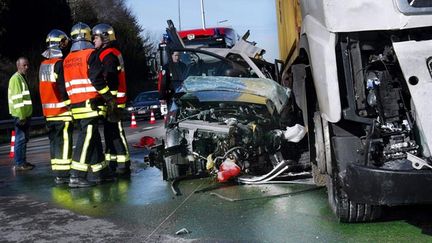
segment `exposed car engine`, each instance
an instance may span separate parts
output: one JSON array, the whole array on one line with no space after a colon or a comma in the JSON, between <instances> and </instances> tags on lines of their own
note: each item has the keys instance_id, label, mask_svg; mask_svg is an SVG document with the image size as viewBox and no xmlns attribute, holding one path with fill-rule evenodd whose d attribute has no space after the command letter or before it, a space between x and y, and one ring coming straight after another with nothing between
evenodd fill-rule
<instances>
[{"instance_id":1,"label":"exposed car engine","mask_svg":"<svg viewBox=\"0 0 432 243\"><path fill-rule=\"evenodd\" d=\"M212 103L196 107L187 101L183 100L183 106L178 112L177 121L171 124L172 128L168 129L168 134L176 134L172 141L179 141L177 145L188 148L181 151L186 158L183 163L190 165L192 173L199 173L210 170L216 173L221 170L221 165L225 162L236 163L242 174L253 175L261 175L267 173L284 160L280 150L289 140L298 142L304 135L304 129L293 136L293 129L289 132L280 129L280 123L279 116L271 116L266 106L262 105L243 103L230 103L226 102ZM176 145L167 140L166 147L173 147Z\"/></svg>"}]
</instances>

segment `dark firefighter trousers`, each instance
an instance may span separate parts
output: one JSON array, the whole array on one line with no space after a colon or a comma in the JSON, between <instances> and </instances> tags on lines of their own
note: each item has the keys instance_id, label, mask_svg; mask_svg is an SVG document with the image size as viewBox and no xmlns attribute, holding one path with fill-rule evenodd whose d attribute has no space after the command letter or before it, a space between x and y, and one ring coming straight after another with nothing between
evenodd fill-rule
<instances>
[{"instance_id":1,"label":"dark firefighter trousers","mask_svg":"<svg viewBox=\"0 0 432 243\"><path fill-rule=\"evenodd\" d=\"M73 141L72 137L73 131L73 123L69 121L47 121L47 126L49 130L50 150L51 162L51 166L54 176L59 177L69 177L70 168L72 159L72 147Z\"/></svg>"},{"instance_id":2,"label":"dark firefighter trousers","mask_svg":"<svg viewBox=\"0 0 432 243\"><path fill-rule=\"evenodd\" d=\"M116 169L123 170L130 170L130 159L128 147L126 138L124 130L121 121L114 123L110 122L105 119L104 122L104 128L105 146L106 144L105 153L105 157L106 161L109 161L109 165L112 170L116 172Z\"/></svg>"},{"instance_id":3,"label":"dark firefighter trousers","mask_svg":"<svg viewBox=\"0 0 432 243\"><path fill-rule=\"evenodd\" d=\"M101 177L103 173L109 173L108 163L105 160L103 152L101 137L99 133L98 126L99 117L91 117L77 120L80 128L78 137L75 148L73 152L72 162L71 167L71 177L79 177L92 180Z\"/></svg>"}]
</instances>

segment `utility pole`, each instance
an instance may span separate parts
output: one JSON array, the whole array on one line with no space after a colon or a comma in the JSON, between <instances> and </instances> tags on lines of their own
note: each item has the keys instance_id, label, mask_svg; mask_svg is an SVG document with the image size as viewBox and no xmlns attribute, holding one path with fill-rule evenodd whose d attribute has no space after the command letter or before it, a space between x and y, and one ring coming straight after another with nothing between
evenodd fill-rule
<instances>
[{"instance_id":1,"label":"utility pole","mask_svg":"<svg viewBox=\"0 0 432 243\"><path fill-rule=\"evenodd\" d=\"M179 26L179 30L181 30L181 13L180 8L181 10L180 5L180 0L178 0L178 16Z\"/></svg>"},{"instance_id":2,"label":"utility pole","mask_svg":"<svg viewBox=\"0 0 432 243\"><path fill-rule=\"evenodd\" d=\"M205 29L206 29L205 18L204 4L203 0L201 0L201 4L202 20L202 28Z\"/></svg>"}]
</instances>

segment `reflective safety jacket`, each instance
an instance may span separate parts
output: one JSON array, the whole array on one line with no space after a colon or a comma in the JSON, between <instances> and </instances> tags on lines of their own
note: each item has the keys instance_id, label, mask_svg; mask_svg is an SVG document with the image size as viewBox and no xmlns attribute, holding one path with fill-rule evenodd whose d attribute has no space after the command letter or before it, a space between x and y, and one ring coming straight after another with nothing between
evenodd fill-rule
<instances>
[{"instance_id":1,"label":"reflective safety jacket","mask_svg":"<svg viewBox=\"0 0 432 243\"><path fill-rule=\"evenodd\" d=\"M126 93L127 90L126 85L125 71L123 58L121 52L117 49L113 47L109 47L103 50L102 50L99 56L100 61L102 62L104 66L111 65L113 64L107 62L103 60L111 53L117 57L119 66L115 67L118 72L117 79L118 84L114 84L114 87L117 87L117 89L111 87L109 83L108 84L110 87L111 93L116 96L117 100L118 107L120 108L124 108L127 100Z\"/></svg>"},{"instance_id":2,"label":"reflective safety jacket","mask_svg":"<svg viewBox=\"0 0 432 243\"><path fill-rule=\"evenodd\" d=\"M31 117L32 113L32 103L30 94L26 80L24 76L17 72L9 79L8 94L8 98L9 112L12 116L20 119L20 120Z\"/></svg>"},{"instance_id":3,"label":"reflective safety jacket","mask_svg":"<svg viewBox=\"0 0 432 243\"><path fill-rule=\"evenodd\" d=\"M71 104L75 104L79 103L98 97L99 95L97 91L90 81L88 74L88 61L90 54L94 51L91 49L79 50L81 51L72 52L65 58L63 66L64 68L64 75L66 90L68 95L70 99Z\"/></svg>"},{"instance_id":4,"label":"reflective safety jacket","mask_svg":"<svg viewBox=\"0 0 432 243\"><path fill-rule=\"evenodd\" d=\"M58 58L51 58L43 61L40 66L39 73L39 88L41 101L44 115L48 121L72 121L72 114L69 110L67 106L70 102L66 94L64 85L63 72L61 71L62 65L62 59Z\"/></svg>"},{"instance_id":5,"label":"reflective safety jacket","mask_svg":"<svg viewBox=\"0 0 432 243\"><path fill-rule=\"evenodd\" d=\"M106 107L101 96L109 92L109 89L103 78L98 78L101 76L97 69L92 68L95 59L94 49L86 49L72 52L65 58L63 63L65 84L66 90L69 96L72 109L71 108L74 119L82 119L106 115Z\"/></svg>"}]
</instances>

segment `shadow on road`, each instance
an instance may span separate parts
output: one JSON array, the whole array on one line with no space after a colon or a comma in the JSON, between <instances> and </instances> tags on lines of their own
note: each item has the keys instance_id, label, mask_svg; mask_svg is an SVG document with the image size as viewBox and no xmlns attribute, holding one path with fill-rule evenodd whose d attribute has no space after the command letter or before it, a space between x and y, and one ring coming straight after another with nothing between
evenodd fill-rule
<instances>
[{"instance_id":1,"label":"shadow on road","mask_svg":"<svg viewBox=\"0 0 432 243\"><path fill-rule=\"evenodd\" d=\"M432 236L432 205L417 205L413 206L408 206L388 207L384 208L384 216L383 221L388 221L403 220L412 225L421 229L422 233L428 235Z\"/></svg>"}]
</instances>

